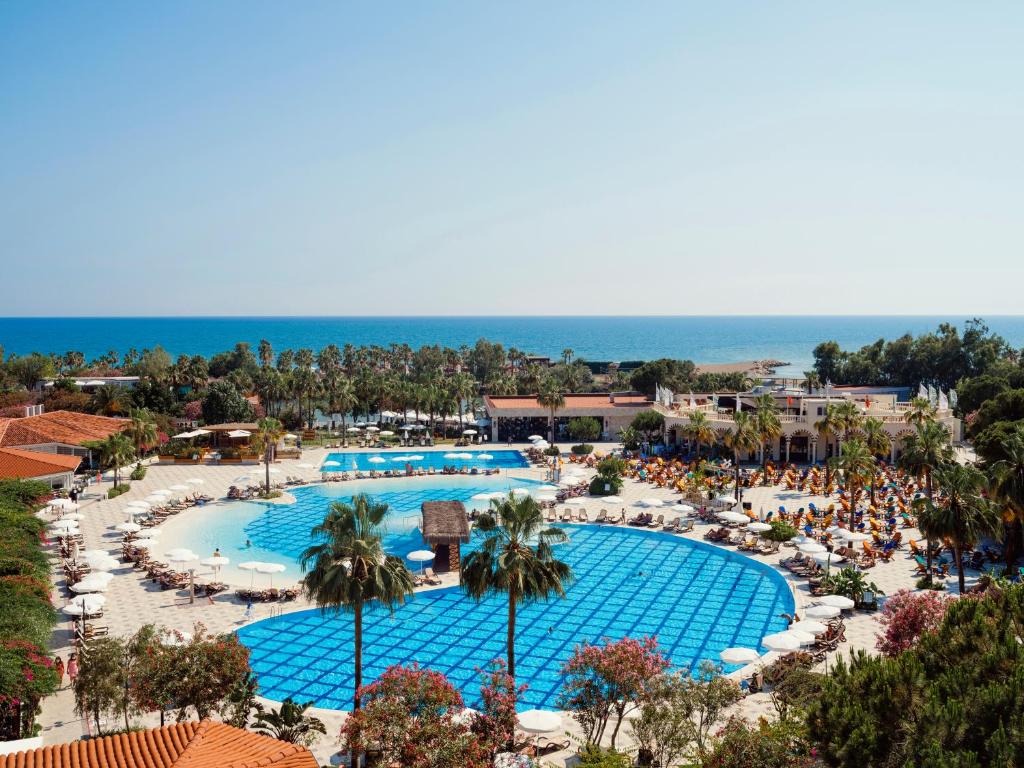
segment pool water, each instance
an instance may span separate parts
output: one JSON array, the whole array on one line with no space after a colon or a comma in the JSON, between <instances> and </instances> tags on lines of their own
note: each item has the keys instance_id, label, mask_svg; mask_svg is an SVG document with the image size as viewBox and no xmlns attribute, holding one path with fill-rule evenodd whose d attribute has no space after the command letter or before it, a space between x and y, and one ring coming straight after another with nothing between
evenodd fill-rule
<instances>
[{"instance_id":1,"label":"pool water","mask_svg":"<svg viewBox=\"0 0 1024 768\"><path fill-rule=\"evenodd\" d=\"M675 666L695 665L702 660L717 661L721 650L734 646L759 647L760 637L787 628L781 612L793 613L793 596L785 580L771 568L729 551L655 531L583 525L565 526L571 541L556 546L557 555L572 566L575 576L565 598L520 607L517 622L517 680L530 686L520 700L519 708L555 708L562 681L560 669L578 642L654 635ZM445 674L461 691L470 707L480 700L478 669L505 655L507 601L498 595L476 604L456 587L420 593L392 614L378 607L364 615L363 683L374 681L389 665L415 662ZM309 610L269 618L238 630L239 637L252 651L250 662L259 679L262 695L278 701L288 697L324 708L348 709L352 698L352 621L349 615L332 616Z\"/></svg>"},{"instance_id":2,"label":"pool water","mask_svg":"<svg viewBox=\"0 0 1024 768\"><path fill-rule=\"evenodd\" d=\"M405 471L408 464L415 469L434 469L439 471L443 468L452 466L485 469L506 469L527 467L528 463L524 455L518 450L491 450L485 447L470 448L454 448L448 451L418 449L413 448L388 451L358 451L329 453L325 459L325 463L331 461L338 462L339 466L330 465L322 468L328 471L375 471L394 470Z\"/></svg>"},{"instance_id":3,"label":"pool water","mask_svg":"<svg viewBox=\"0 0 1024 768\"><path fill-rule=\"evenodd\" d=\"M173 518L164 524L160 544L163 551L178 547L188 548L206 558L217 548L232 561L220 574L226 582L243 585L268 583L268 577L238 570L235 566L244 561L270 561L284 564L287 570L274 576L274 585L288 585L296 582L303 576L297 560L310 542L310 530L323 521L332 501L350 502L356 494L365 493L389 507L386 522L385 551L402 557L425 546L420 531L420 506L424 501L460 500L470 509L485 509L490 502L471 498L477 494L506 492L514 488L537 488L539 482L500 475L453 475L340 482L290 488L295 504L242 501L210 505L192 510L188 516Z\"/></svg>"}]
</instances>

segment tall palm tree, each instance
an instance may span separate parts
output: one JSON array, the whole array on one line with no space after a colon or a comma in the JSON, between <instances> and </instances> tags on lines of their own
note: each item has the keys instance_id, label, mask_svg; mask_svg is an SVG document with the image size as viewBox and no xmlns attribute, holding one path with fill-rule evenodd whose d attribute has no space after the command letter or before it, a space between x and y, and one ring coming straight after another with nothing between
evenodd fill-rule
<instances>
[{"instance_id":1,"label":"tall palm tree","mask_svg":"<svg viewBox=\"0 0 1024 768\"><path fill-rule=\"evenodd\" d=\"M108 416L116 416L128 410L129 406L125 391L120 386L107 384L96 389L92 397L92 406L97 413Z\"/></svg>"},{"instance_id":2,"label":"tall palm tree","mask_svg":"<svg viewBox=\"0 0 1024 768\"><path fill-rule=\"evenodd\" d=\"M763 485L768 485L767 465L768 447L771 442L779 437L782 431L778 408L774 396L769 393L764 393L756 398L755 404L754 423L759 439L762 462Z\"/></svg>"},{"instance_id":3,"label":"tall palm tree","mask_svg":"<svg viewBox=\"0 0 1024 768\"><path fill-rule=\"evenodd\" d=\"M555 437L555 415L558 409L563 408L565 404L565 398L554 379L548 377L541 385L537 400L539 405L549 410L550 414L549 426L550 428L550 440L552 445L556 442Z\"/></svg>"},{"instance_id":4,"label":"tall palm tree","mask_svg":"<svg viewBox=\"0 0 1024 768\"><path fill-rule=\"evenodd\" d=\"M137 409L129 412L130 421L123 431L126 436L130 439L135 449L136 454L141 457L144 451L157 443L158 437L156 425L149 411L144 409Z\"/></svg>"},{"instance_id":5,"label":"tall palm tree","mask_svg":"<svg viewBox=\"0 0 1024 768\"><path fill-rule=\"evenodd\" d=\"M476 531L484 537L480 547L467 555L462 565L462 586L468 595L478 601L490 594L504 594L508 595L507 660L508 674L515 678L515 634L516 612L519 605L555 596L565 597L565 585L573 578L570 566L554 557L551 544L567 540L563 529L547 526L537 502L531 497L518 497L510 493L506 499L492 500L490 510L478 519Z\"/></svg>"},{"instance_id":6,"label":"tall palm tree","mask_svg":"<svg viewBox=\"0 0 1024 768\"><path fill-rule=\"evenodd\" d=\"M885 430L883 422L879 419L873 417L869 417L864 420L862 427L865 435L864 441L868 449L873 456L888 455L891 449L891 438ZM869 489L871 504L874 505L876 501L875 489L876 472L871 472Z\"/></svg>"},{"instance_id":7,"label":"tall palm tree","mask_svg":"<svg viewBox=\"0 0 1024 768\"><path fill-rule=\"evenodd\" d=\"M933 421L927 421L918 425L915 434L904 439L904 449L899 461L900 466L917 477L924 478L926 496L929 502L934 502L933 473L937 468L953 460L953 451L949 441L949 436L944 427ZM931 571L931 545L932 537L920 525L919 519L919 527L928 540L927 559L929 575Z\"/></svg>"},{"instance_id":8,"label":"tall palm tree","mask_svg":"<svg viewBox=\"0 0 1024 768\"><path fill-rule=\"evenodd\" d=\"M724 444L732 450L735 467L735 492L738 499L740 495L740 452L750 452L759 446L760 439L751 415L747 412L742 411L734 414L734 426L724 437Z\"/></svg>"},{"instance_id":9,"label":"tall palm tree","mask_svg":"<svg viewBox=\"0 0 1024 768\"><path fill-rule=\"evenodd\" d=\"M1018 425L1003 443L1003 452L1005 457L990 467L991 483L990 488L994 498L1004 505L1007 513L1004 520L1011 526L1012 536L1008 537L1005 553L1007 567L1011 566L1017 557L1020 527L1024 521L1024 427Z\"/></svg>"},{"instance_id":10,"label":"tall palm tree","mask_svg":"<svg viewBox=\"0 0 1024 768\"><path fill-rule=\"evenodd\" d=\"M699 460L701 447L702 444L710 444L714 441L716 433L710 424L706 413L702 411L695 411L690 413L689 418L689 422L683 426L683 431L685 435L696 443L697 447L696 455Z\"/></svg>"},{"instance_id":11,"label":"tall palm tree","mask_svg":"<svg viewBox=\"0 0 1024 768\"><path fill-rule=\"evenodd\" d=\"M905 415L905 420L910 424L917 426L921 426L926 423L934 420L935 414L935 408L927 398L915 397L910 401L910 406Z\"/></svg>"},{"instance_id":12,"label":"tall palm tree","mask_svg":"<svg viewBox=\"0 0 1024 768\"><path fill-rule=\"evenodd\" d=\"M830 403L825 406L825 411L823 417L814 424L816 431L821 435L824 440L826 447L831 444L832 439L841 434L844 426L841 416L837 411L837 404ZM826 476L826 487L831 485L830 463L826 460L825 464Z\"/></svg>"},{"instance_id":13,"label":"tall palm tree","mask_svg":"<svg viewBox=\"0 0 1024 768\"><path fill-rule=\"evenodd\" d=\"M963 550L969 548L974 548L984 536L1000 537L1003 529L1001 518L995 505L986 497L987 479L984 473L975 467L952 462L934 469L934 481L943 494L937 503L928 499L922 499L919 508L924 510L931 536L947 540L952 544L958 575L958 587L961 594L965 591L965 576L963 568Z\"/></svg>"},{"instance_id":14,"label":"tall palm tree","mask_svg":"<svg viewBox=\"0 0 1024 768\"><path fill-rule=\"evenodd\" d=\"M859 492L869 481L873 477L875 469L875 459L863 440L853 438L844 442L841 447L839 456L831 459L834 468L841 472L844 486L850 495L851 502L850 506L849 525L850 530L854 530L856 517L857 497Z\"/></svg>"},{"instance_id":15,"label":"tall palm tree","mask_svg":"<svg viewBox=\"0 0 1024 768\"><path fill-rule=\"evenodd\" d=\"M276 418L264 417L257 422L256 429L251 435L250 444L255 451L262 454L265 466L266 480L265 488L268 494L271 488L270 481L270 464L273 463L276 444L284 433L283 425Z\"/></svg>"},{"instance_id":16,"label":"tall palm tree","mask_svg":"<svg viewBox=\"0 0 1024 768\"><path fill-rule=\"evenodd\" d=\"M865 417L857 403L852 400L844 400L835 405L835 411L842 428L842 436L844 440L848 438L852 430L860 428L862 425Z\"/></svg>"},{"instance_id":17,"label":"tall palm tree","mask_svg":"<svg viewBox=\"0 0 1024 768\"><path fill-rule=\"evenodd\" d=\"M136 456L131 439L121 431L110 435L103 440L92 443L87 446L98 450L101 467L113 470L113 481L115 487L120 485L120 468L132 462Z\"/></svg>"},{"instance_id":18,"label":"tall palm tree","mask_svg":"<svg viewBox=\"0 0 1024 768\"><path fill-rule=\"evenodd\" d=\"M384 552L382 542L387 505L373 502L368 496L362 494L354 497L351 504L334 502L322 523L312 528L311 535L317 543L310 546L301 554L300 563L305 573L302 584L304 593L324 612L351 612L354 623L354 709L360 709L360 689L362 685L362 617L365 606L376 603L391 609L403 603L413 592L413 579L402 559Z\"/></svg>"},{"instance_id":19,"label":"tall palm tree","mask_svg":"<svg viewBox=\"0 0 1024 768\"><path fill-rule=\"evenodd\" d=\"M340 413L343 445L347 446L348 435L347 430L347 414L352 411L358 403L355 388L351 379L340 373L329 396L329 407L332 413Z\"/></svg>"}]
</instances>

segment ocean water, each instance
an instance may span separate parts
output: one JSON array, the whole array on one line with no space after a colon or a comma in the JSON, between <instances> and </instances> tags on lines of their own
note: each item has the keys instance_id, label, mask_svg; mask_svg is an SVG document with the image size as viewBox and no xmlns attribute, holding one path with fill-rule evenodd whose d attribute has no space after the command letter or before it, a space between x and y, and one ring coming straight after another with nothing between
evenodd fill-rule
<instances>
[{"instance_id":1,"label":"ocean water","mask_svg":"<svg viewBox=\"0 0 1024 768\"><path fill-rule=\"evenodd\" d=\"M933 331L941 321L963 326L964 316L708 316L550 317L236 317L0 318L0 345L6 353L81 351L89 359L111 350L122 351L161 345L173 355L184 353L208 356L232 347L241 340L256 346L265 337L276 349L309 347L316 350L330 343L360 345L406 343L415 348L426 344L471 345L481 337L531 353L558 357L565 348L573 349L577 357L594 360L646 360L664 357L690 359L704 364L775 358L791 364L779 372L802 372L811 364L813 346L824 340L835 340L845 348L855 348L882 338ZM1024 346L1024 316L986 317L989 326L1017 347Z\"/></svg>"}]
</instances>

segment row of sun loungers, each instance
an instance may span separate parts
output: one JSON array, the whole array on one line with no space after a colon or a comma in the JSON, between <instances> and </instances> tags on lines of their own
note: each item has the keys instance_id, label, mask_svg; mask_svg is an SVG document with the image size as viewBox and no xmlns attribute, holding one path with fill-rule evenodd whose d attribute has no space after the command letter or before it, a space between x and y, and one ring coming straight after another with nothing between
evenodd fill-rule
<instances>
[{"instance_id":1,"label":"row of sun loungers","mask_svg":"<svg viewBox=\"0 0 1024 768\"><path fill-rule=\"evenodd\" d=\"M299 588L289 588L279 589L271 587L266 589L236 589L235 596L243 602L275 602L279 600L286 601L291 601L297 599L299 592Z\"/></svg>"}]
</instances>

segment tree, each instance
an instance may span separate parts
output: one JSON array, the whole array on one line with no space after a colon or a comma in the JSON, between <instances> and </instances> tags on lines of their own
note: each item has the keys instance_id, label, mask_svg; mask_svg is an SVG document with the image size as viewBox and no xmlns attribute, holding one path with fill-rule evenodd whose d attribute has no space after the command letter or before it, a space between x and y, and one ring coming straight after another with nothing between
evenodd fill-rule
<instances>
[{"instance_id":1,"label":"tree","mask_svg":"<svg viewBox=\"0 0 1024 768\"><path fill-rule=\"evenodd\" d=\"M918 397L914 397L911 401L904 417L907 423L917 427L921 427L925 424L934 420L936 413L936 409L927 398Z\"/></svg>"},{"instance_id":2,"label":"tree","mask_svg":"<svg viewBox=\"0 0 1024 768\"><path fill-rule=\"evenodd\" d=\"M115 487L120 486L120 469L133 461L136 455L131 441L127 435L122 432L114 432L104 440L91 442L86 446L99 451L99 464L105 469L113 469L113 482Z\"/></svg>"},{"instance_id":3,"label":"tree","mask_svg":"<svg viewBox=\"0 0 1024 768\"><path fill-rule=\"evenodd\" d=\"M904 439L904 449L899 461L900 467L918 477L924 477L926 495L929 502L934 501L933 483L932 479L934 470L943 464L952 460L953 452L949 442L949 436L944 427L935 422L925 422L917 426L916 433ZM928 537L927 562L930 580L931 568L931 537ZM928 535L923 528L922 532Z\"/></svg>"},{"instance_id":4,"label":"tree","mask_svg":"<svg viewBox=\"0 0 1024 768\"><path fill-rule=\"evenodd\" d=\"M43 379L51 377L54 373L54 366L52 361L46 356L36 353L20 357L13 357L8 361L6 366L8 374L11 378L27 390L31 390Z\"/></svg>"},{"instance_id":5,"label":"tree","mask_svg":"<svg viewBox=\"0 0 1024 768\"><path fill-rule=\"evenodd\" d=\"M823 437L826 447L830 444L833 439L842 433L844 427L843 420L840 413L838 412L836 404L830 403L825 406L825 412L822 418L814 424L815 429ZM829 463L825 461L826 477L826 487L831 486L831 477Z\"/></svg>"},{"instance_id":6,"label":"tree","mask_svg":"<svg viewBox=\"0 0 1024 768\"><path fill-rule=\"evenodd\" d=\"M262 453L265 466L265 489L268 494L271 488L270 477L270 465L274 459L276 444L284 433L284 429L280 421L274 418L264 417L257 422L256 430L251 434L251 447L258 453Z\"/></svg>"},{"instance_id":7,"label":"tree","mask_svg":"<svg viewBox=\"0 0 1024 768\"><path fill-rule=\"evenodd\" d=\"M843 484L850 498L849 529L855 531L856 523L856 513L859 492L871 481L875 472L875 459L865 443L857 437L842 443L840 450L840 455L831 459L829 463L842 474Z\"/></svg>"},{"instance_id":8,"label":"tree","mask_svg":"<svg viewBox=\"0 0 1024 768\"><path fill-rule=\"evenodd\" d=\"M92 397L92 406L94 411L100 415L115 416L124 413L130 408L128 393L119 386L108 384L97 388Z\"/></svg>"},{"instance_id":9,"label":"tree","mask_svg":"<svg viewBox=\"0 0 1024 768\"><path fill-rule=\"evenodd\" d=\"M490 755L485 744L472 733L466 722L460 718L464 706L461 695L441 673L421 668L415 664L408 667L397 665L390 667L374 682L364 688L365 707L352 713L341 729L342 741L351 752L360 752L372 745L380 754L379 762L383 765L399 765L410 768L484 768L490 765Z\"/></svg>"},{"instance_id":10,"label":"tree","mask_svg":"<svg viewBox=\"0 0 1024 768\"><path fill-rule=\"evenodd\" d=\"M471 730L488 745L492 755L499 751L513 751L518 723L516 704L522 693L527 689L526 685L517 686L513 678L508 673L505 663L500 659L494 659L485 669L478 669L481 679L479 712L473 717L470 726Z\"/></svg>"},{"instance_id":11,"label":"tree","mask_svg":"<svg viewBox=\"0 0 1024 768\"><path fill-rule=\"evenodd\" d=\"M864 420L862 427L865 436L864 442L869 452L875 457L888 455L891 448L891 439L885 429L882 421L873 417L869 417ZM872 470L869 480L869 491L871 504L875 505L875 488L876 472Z\"/></svg>"},{"instance_id":12,"label":"tree","mask_svg":"<svg viewBox=\"0 0 1024 768\"><path fill-rule=\"evenodd\" d=\"M285 699L279 709L259 712L252 730L256 732L284 742L309 746L315 742L318 736L326 734L326 727L321 720L305 713L314 702L297 703L289 697Z\"/></svg>"},{"instance_id":13,"label":"tree","mask_svg":"<svg viewBox=\"0 0 1024 768\"><path fill-rule=\"evenodd\" d=\"M114 637L99 637L92 640L79 654L79 673L73 684L76 713L84 717L92 717L98 736L103 734L103 715L120 716L125 683L122 667L126 646L122 639Z\"/></svg>"},{"instance_id":14,"label":"tree","mask_svg":"<svg viewBox=\"0 0 1024 768\"><path fill-rule=\"evenodd\" d=\"M754 424L761 443L763 484L768 486L769 482L767 470L768 445L782 434L782 429L778 408L774 396L768 392L758 396L755 402Z\"/></svg>"},{"instance_id":15,"label":"tree","mask_svg":"<svg viewBox=\"0 0 1024 768\"><path fill-rule=\"evenodd\" d=\"M931 537L944 540L951 543L958 574L959 593L963 594L965 590L963 550L975 547L983 537L1001 538L1003 529L1001 516L987 497L987 480L985 474L973 466L951 463L935 468L934 479L942 494L937 503L925 497L919 505L927 509L927 516L931 520L930 531Z\"/></svg>"},{"instance_id":16,"label":"tree","mask_svg":"<svg viewBox=\"0 0 1024 768\"><path fill-rule=\"evenodd\" d=\"M740 411L734 414L734 426L724 437L725 444L733 453L736 493L738 498L740 491L740 461L741 453L752 451L758 446L759 438L755 426L749 413Z\"/></svg>"},{"instance_id":17,"label":"tree","mask_svg":"<svg viewBox=\"0 0 1024 768\"><path fill-rule=\"evenodd\" d=\"M665 425L665 418L663 414L658 411L652 409L642 411L635 416L630 423L630 427L644 436L644 440L649 443L653 443L659 440L664 431Z\"/></svg>"},{"instance_id":18,"label":"tree","mask_svg":"<svg viewBox=\"0 0 1024 768\"><path fill-rule=\"evenodd\" d=\"M817 763L812 758L812 746L808 743L804 729L800 723L790 720L770 721L762 717L752 726L741 718L734 716L727 721L709 753L702 763L703 768L803 768Z\"/></svg>"},{"instance_id":19,"label":"tree","mask_svg":"<svg viewBox=\"0 0 1024 768\"><path fill-rule=\"evenodd\" d=\"M1008 434L1002 445L1002 458L990 465L989 472L991 480L990 488L995 500L1005 506L1010 522L1010 529L1013 535L1009 536L1005 553L1007 567L1011 566L1016 559L1021 533L1022 522L1024 522L1024 424L1018 424Z\"/></svg>"},{"instance_id":20,"label":"tree","mask_svg":"<svg viewBox=\"0 0 1024 768\"><path fill-rule=\"evenodd\" d=\"M505 594L508 598L508 615L506 645L508 674L515 679L515 628L517 607L524 603L548 599L552 596L565 597L565 585L573 578L570 567L554 557L551 544L567 540L565 532L559 528L547 527L537 502L530 496L518 497L511 493L504 499L491 501L490 510L479 517L475 530L482 539L480 546L465 557L462 568L462 587L469 596L478 601L490 594Z\"/></svg>"},{"instance_id":21,"label":"tree","mask_svg":"<svg viewBox=\"0 0 1024 768\"><path fill-rule=\"evenodd\" d=\"M192 716L200 720L206 719L221 707L224 700L249 674L249 649L242 644L234 634L209 635L201 624L196 624L191 638L172 646L162 644L159 653L166 654L160 667L166 674L156 679L168 686L164 690L155 692L154 701L170 703L177 710L176 721L182 722ZM138 685L147 678L146 667L143 663L132 685Z\"/></svg>"},{"instance_id":22,"label":"tree","mask_svg":"<svg viewBox=\"0 0 1024 768\"><path fill-rule=\"evenodd\" d=\"M649 396L654 395L658 385L666 387L676 392L684 391L692 383L696 368L692 361L663 358L644 363L631 374L630 380L634 389Z\"/></svg>"},{"instance_id":23,"label":"tree","mask_svg":"<svg viewBox=\"0 0 1024 768\"><path fill-rule=\"evenodd\" d=\"M548 409L550 414L549 427L550 425L550 440L553 445L556 441L555 428L555 415L557 411L565 406L565 397L559 389L556 382L552 379L546 379L542 384L537 399L540 406Z\"/></svg>"},{"instance_id":24,"label":"tree","mask_svg":"<svg viewBox=\"0 0 1024 768\"><path fill-rule=\"evenodd\" d=\"M247 422L253 419L254 415L252 405L232 383L222 380L211 384L202 400L202 416L205 423L210 424L240 422Z\"/></svg>"},{"instance_id":25,"label":"tree","mask_svg":"<svg viewBox=\"0 0 1024 768\"><path fill-rule=\"evenodd\" d=\"M570 420L567 431L571 439L580 443L587 443L599 439L602 429L601 423L595 418L591 417L578 417Z\"/></svg>"},{"instance_id":26,"label":"tree","mask_svg":"<svg viewBox=\"0 0 1024 768\"><path fill-rule=\"evenodd\" d=\"M710 445L715 441L716 433L709 421L706 413L702 411L695 411L690 413L688 423L683 426L683 433L691 440L696 443L697 448L696 455L697 459L700 460L701 447L704 443Z\"/></svg>"},{"instance_id":27,"label":"tree","mask_svg":"<svg viewBox=\"0 0 1024 768\"><path fill-rule=\"evenodd\" d=\"M571 657L562 667L563 688L559 698L559 708L570 711L581 727L587 744L600 745L613 715L616 721L610 735L610 744L614 748L619 730L626 715L638 709L650 694L655 681L670 664L658 648L656 640L650 637L635 639L627 637L617 641L606 640L602 645L583 644L577 645Z\"/></svg>"},{"instance_id":28,"label":"tree","mask_svg":"<svg viewBox=\"0 0 1024 768\"><path fill-rule=\"evenodd\" d=\"M129 411L129 422L123 432L131 442L134 448L136 455L141 457L144 452L156 445L159 440L156 425L152 416L147 410L140 409Z\"/></svg>"},{"instance_id":29,"label":"tree","mask_svg":"<svg viewBox=\"0 0 1024 768\"><path fill-rule=\"evenodd\" d=\"M944 594L929 590L914 592L907 590L900 590L887 599L878 618L882 631L876 638L876 649L885 656L894 657L912 648L925 633L936 631L940 625L950 604L950 598Z\"/></svg>"},{"instance_id":30,"label":"tree","mask_svg":"<svg viewBox=\"0 0 1024 768\"><path fill-rule=\"evenodd\" d=\"M856 653L849 662L839 657L829 676L823 679L823 693L811 703L806 717L810 735L826 764L843 768L884 768L907 765L935 768L954 766L1007 766L1024 764L1024 733L1018 725L1024 720L1024 703L1019 672L1024 666L1024 646L1018 640L1024 620L1024 585L1009 585L988 590L983 596L952 599L937 630L923 633L913 647L891 658Z\"/></svg>"},{"instance_id":31,"label":"tree","mask_svg":"<svg viewBox=\"0 0 1024 768\"><path fill-rule=\"evenodd\" d=\"M366 605L376 603L393 610L394 606L403 604L414 588L412 577L401 558L385 553L383 549L384 521L388 508L386 504L375 503L365 493L354 497L351 504L333 502L324 521L312 529L311 536L315 542L302 553L300 560L304 572L303 588L307 596L324 612L351 612L354 624L354 711L360 708L360 689L362 685L362 616Z\"/></svg>"}]
</instances>

